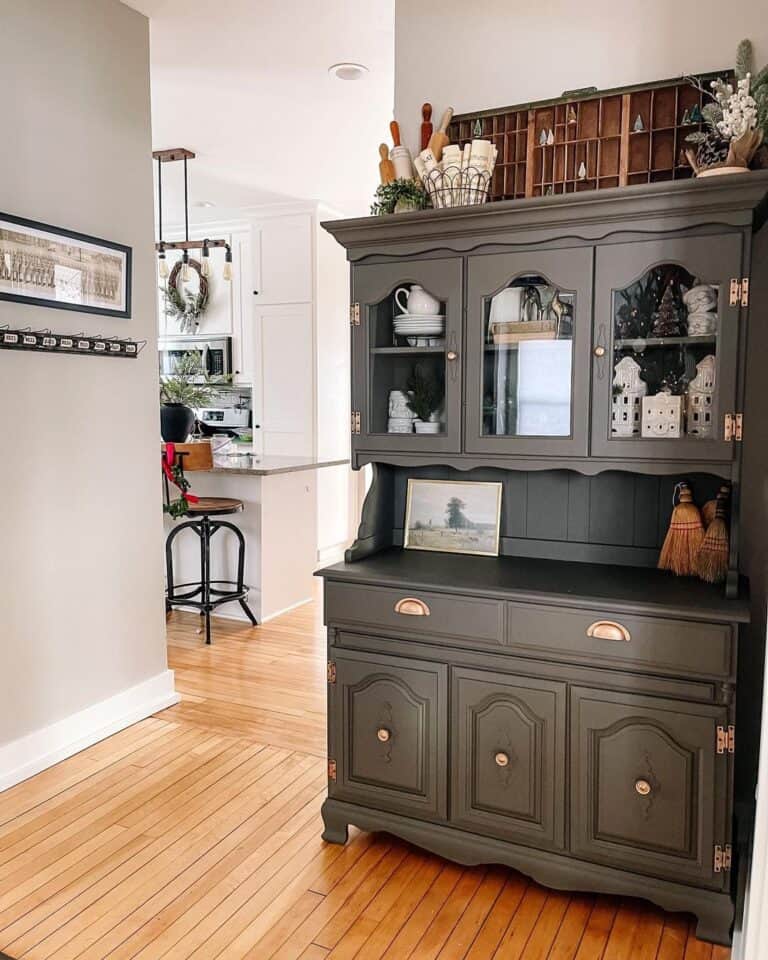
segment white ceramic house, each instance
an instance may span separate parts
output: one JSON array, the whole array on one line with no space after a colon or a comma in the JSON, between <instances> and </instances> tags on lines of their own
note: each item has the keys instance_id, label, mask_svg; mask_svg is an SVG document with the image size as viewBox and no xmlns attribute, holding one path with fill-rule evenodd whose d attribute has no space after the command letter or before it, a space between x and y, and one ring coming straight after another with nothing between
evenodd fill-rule
<instances>
[{"instance_id":1,"label":"white ceramic house","mask_svg":"<svg viewBox=\"0 0 768 960\"><path fill-rule=\"evenodd\" d=\"M688 386L687 399L686 426L688 436L703 438L713 437L714 432L714 413L713 406L716 376L716 357L710 354L704 357L697 365L697 373Z\"/></svg>"},{"instance_id":2,"label":"white ceramic house","mask_svg":"<svg viewBox=\"0 0 768 960\"><path fill-rule=\"evenodd\" d=\"M663 391L653 396L642 398L642 437L676 438L681 436L682 428L682 397L673 395L667 391Z\"/></svg>"},{"instance_id":3,"label":"white ceramic house","mask_svg":"<svg viewBox=\"0 0 768 960\"><path fill-rule=\"evenodd\" d=\"M612 414L611 431L614 436L633 437L641 434L642 398L647 394L647 384L640 376L641 367L632 357L626 356L614 366L615 374L613 381L614 389L612 404Z\"/></svg>"}]
</instances>

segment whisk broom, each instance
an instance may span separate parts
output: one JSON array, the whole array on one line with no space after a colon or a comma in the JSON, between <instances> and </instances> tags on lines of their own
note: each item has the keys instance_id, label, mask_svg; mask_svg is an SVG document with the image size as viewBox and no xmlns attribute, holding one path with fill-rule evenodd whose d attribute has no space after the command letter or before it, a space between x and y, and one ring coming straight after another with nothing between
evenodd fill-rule
<instances>
[{"instance_id":1,"label":"whisk broom","mask_svg":"<svg viewBox=\"0 0 768 960\"><path fill-rule=\"evenodd\" d=\"M697 574L697 556L704 537L704 531L700 511L693 501L691 490L687 483L681 482L679 486L679 500L672 513L670 524L659 558L658 565L659 569L667 569L679 576L691 576Z\"/></svg>"},{"instance_id":2,"label":"whisk broom","mask_svg":"<svg viewBox=\"0 0 768 960\"><path fill-rule=\"evenodd\" d=\"M724 485L718 490L717 498L705 502L701 509L703 523L706 530L715 518L717 504L722 495L726 500L730 492L728 486Z\"/></svg>"},{"instance_id":3,"label":"whisk broom","mask_svg":"<svg viewBox=\"0 0 768 960\"><path fill-rule=\"evenodd\" d=\"M710 583L717 583L724 580L728 571L729 549L729 539L726 521L727 505L727 491L724 495L722 491L717 496L714 518L708 527L697 556L696 571L701 579Z\"/></svg>"}]
</instances>

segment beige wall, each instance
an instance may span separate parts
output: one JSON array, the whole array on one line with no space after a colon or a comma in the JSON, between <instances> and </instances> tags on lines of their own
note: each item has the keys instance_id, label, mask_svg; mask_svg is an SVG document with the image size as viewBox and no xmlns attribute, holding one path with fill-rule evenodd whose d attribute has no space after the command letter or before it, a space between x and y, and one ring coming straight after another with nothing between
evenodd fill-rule
<instances>
[{"instance_id":1,"label":"beige wall","mask_svg":"<svg viewBox=\"0 0 768 960\"><path fill-rule=\"evenodd\" d=\"M0 351L0 409L2 413L0 479L0 745L48 726L165 671L156 369L156 319L150 119L148 21L116 0L0 0L0 75L3 90L0 207L2 211L124 243L133 247L133 317L127 320L0 302L0 325L127 335L150 340L138 361L38 355Z\"/></svg>"},{"instance_id":2,"label":"beige wall","mask_svg":"<svg viewBox=\"0 0 768 960\"><path fill-rule=\"evenodd\" d=\"M745 35L753 41L759 69L768 58L768 16L762 0L741 0L725 5L715 0L648 0L641 2L622 0L537 0L533 3L505 0L396 0L395 89L395 113L403 131L403 142L412 147L417 144L421 103L431 101L437 116L450 104L459 113L559 96L564 90L593 85L602 88L649 81L700 71L720 70L733 64L736 45Z\"/></svg>"}]
</instances>

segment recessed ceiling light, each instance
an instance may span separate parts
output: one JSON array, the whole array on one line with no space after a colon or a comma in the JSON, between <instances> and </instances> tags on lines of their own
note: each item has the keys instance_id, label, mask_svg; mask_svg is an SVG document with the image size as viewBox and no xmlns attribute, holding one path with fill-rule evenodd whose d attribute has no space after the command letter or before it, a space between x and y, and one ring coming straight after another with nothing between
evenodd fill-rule
<instances>
[{"instance_id":1,"label":"recessed ceiling light","mask_svg":"<svg viewBox=\"0 0 768 960\"><path fill-rule=\"evenodd\" d=\"M216 205L214 202L205 200L198 200L193 202L193 206L200 208L210 208Z\"/></svg>"},{"instance_id":2,"label":"recessed ceiling light","mask_svg":"<svg viewBox=\"0 0 768 960\"><path fill-rule=\"evenodd\" d=\"M358 80L369 72L367 67L362 64L351 62L341 62L332 65L328 71L330 75L343 80Z\"/></svg>"}]
</instances>

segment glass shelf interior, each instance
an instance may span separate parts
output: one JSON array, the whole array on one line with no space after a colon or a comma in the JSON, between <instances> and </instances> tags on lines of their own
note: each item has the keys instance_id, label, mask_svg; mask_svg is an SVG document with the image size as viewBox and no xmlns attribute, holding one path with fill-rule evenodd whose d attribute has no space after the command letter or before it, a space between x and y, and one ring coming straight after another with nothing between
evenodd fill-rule
<instances>
[{"instance_id":1,"label":"glass shelf interior","mask_svg":"<svg viewBox=\"0 0 768 960\"><path fill-rule=\"evenodd\" d=\"M573 334L575 293L557 287L542 276L526 275L517 278L495 295L484 299L483 418L483 435L529 437L570 436L572 432Z\"/></svg>"},{"instance_id":2,"label":"glass shelf interior","mask_svg":"<svg viewBox=\"0 0 768 960\"><path fill-rule=\"evenodd\" d=\"M369 307L369 329L368 333L370 390L369 432L391 434L440 434L445 432L446 326L446 304L418 285L409 283L395 289L384 299Z\"/></svg>"},{"instance_id":3,"label":"glass shelf interior","mask_svg":"<svg viewBox=\"0 0 768 960\"><path fill-rule=\"evenodd\" d=\"M717 345L720 322L719 311L720 292L718 287L701 281L679 264L662 264L652 268L626 288L614 290L612 309L613 373L611 423L611 436L616 439L706 439L715 437Z\"/></svg>"}]
</instances>

